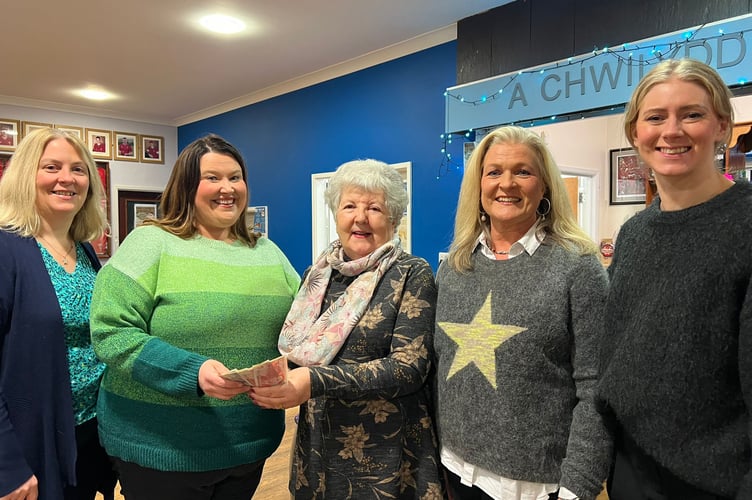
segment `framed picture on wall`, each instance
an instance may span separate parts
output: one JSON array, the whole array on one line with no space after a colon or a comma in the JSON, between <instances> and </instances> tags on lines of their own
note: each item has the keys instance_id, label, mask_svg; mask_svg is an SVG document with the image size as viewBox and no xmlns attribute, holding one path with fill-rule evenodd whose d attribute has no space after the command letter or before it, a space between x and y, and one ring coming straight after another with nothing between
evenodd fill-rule
<instances>
[{"instance_id":1,"label":"framed picture on wall","mask_svg":"<svg viewBox=\"0 0 752 500\"><path fill-rule=\"evenodd\" d=\"M112 131L86 128L86 143L92 155L95 159L112 159L112 141L111 132Z\"/></svg>"},{"instance_id":2,"label":"framed picture on wall","mask_svg":"<svg viewBox=\"0 0 752 500\"><path fill-rule=\"evenodd\" d=\"M20 131L20 122L16 120L0 118L0 151L14 151L18 144Z\"/></svg>"},{"instance_id":3,"label":"framed picture on wall","mask_svg":"<svg viewBox=\"0 0 752 500\"><path fill-rule=\"evenodd\" d=\"M246 223L251 231L259 233L264 237L268 237L268 206L249 206L246 210Z\"/></svg>"},{"instance_id":4,"label":"framed picture on wall","mask_svg":"<svg viewBox=\"0 0 752 500\"><path fill-rule=\"evenodd\" d=\"M135 162L138 161L138 135L133 133L114 131L114 159L120 161L131 161Z\"/></svg>"},{"instance_id":5,"label":"framed picture on wall","mask_svg":"<svg viewBox=\"0 0 752 500\"><path fill-rule=\"evenodd\" d=\"M139 143L140 147L140 158L141 162L150 163L157 163L164 164L164 138L159 136L151 136L141 135Z\"/></svg>"},{"instance_id":6,"label":"framed picture on wall","mask_svg":"<svg viewBox=\"0 0 752 500\"><path fill-rule=\"evenodd\" d=\"M110 195L109 188L110 180L109 167L107 162L96 162L97 170L104 189L105 196L102 201L102 208L105 212L108 224L108 228L111 221L111 214L109 208L109 199ZM98 239L91 242L98 257L102 257L107 258L111 256L110 232L108 231Z\"/></svg>"},{"instance_id":7,"label":"framed picture on wall","mask_svg":"<svg viewBox=\"0 0 752 500\"><path fill-rule=\"evenodd\" d=\"M648 171L635 150L631 148L610 150L610 205L642 204L646 203L646 179L648 175Z\"/></svg>"},{"instance_id":8,"label":"framed picture on wall","mask_svg":"<svg viewBox=\"0 0 752 500\"><path fill-rule=\"evenodd\" d=\"M3 171L7 168L9 161L11 157L11 154L7 153L4 153L0 154L0 180L2 177Z\"/></svg>"},{"instance_id":9,"label":"framed picture on wall","mask_svg":"<svg viewBox=\"0 0 752 500\"><path fill-rule=\"evenodd\" d=\"M134 228L139 226L146 218L151 217L159 216L159 204L162 193L153 191L118 190L118 218L119 222L118 234L120 245L126 237Z\"/></svg>"},{"instance_id":10,"label":"framed picture on wall","mask_svg":"<svg viewBox=\"0 0 752 500\"><path fill-rule=\"evenodd\" d=\"M35 130L42 128L52 128L52 123L37 122L27 121L22 121L22 136L24 137Z\"/></svg>"},{"instance_id":11,"label":"framed picture on wall","mask_svg":"<svg viewBox=\"0 0 752 500\"><path fill-rule=\"evenodd\" d=\"M72 126L67 125L55 124L55 128L59 129L68 133L75 135L80 139L84 140L84 131L82 127Z\"/></svg>"}]
</instances>

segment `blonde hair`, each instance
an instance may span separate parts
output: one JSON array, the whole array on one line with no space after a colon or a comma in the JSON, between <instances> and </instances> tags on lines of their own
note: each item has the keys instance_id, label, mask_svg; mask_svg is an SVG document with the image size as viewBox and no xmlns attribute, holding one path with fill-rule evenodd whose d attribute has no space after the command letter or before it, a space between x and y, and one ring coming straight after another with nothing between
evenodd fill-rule
<instances>
[{"instance_id":1,"label":"blonde hair","mask_svg":"<svg viewBox=\"0 0 752 500\"><path fill-rule=\"evenodd\" d=\"M454 237L447 260L448 265L459 271L468 271L472 269L471 257L481 233L489 231L490 221L482 222L481 217L480 189L483 167L483 161L488 150L494 145L522 145L528 148L535 164L538 168L544 185L544 196L550 201L550 209L540 227L552 242L580 255L597 253L597 247L589 237L580 227L574 217L559 170L543 140L535 133L530 130L515 126L503 126L492 131L482 139L473 152L465 169L461 185L455 221Z\"/></svg>"},{"instance_id":2,"label":"blonde hair","mask_svg":"<svg viewBox=\"0 0 752 500\"><path fill-rule=\"evenodd\" d=\"M730 141L733 130L734 114L731 102L732 94L720 76L713 68L695 59L669 59L658 64L642 78L632 95L625 109L624 122L624 131L627 139L634 148L634 137L640 108L647 93L656 85L664 83L673 78L698 85L708 93L714 111L722 121L726 121L727 125L726 137L716 145L726 144Z\"/></svg>"},{"instance_id":3,"label":"blonde hair","mask_svg":"<svg viewBox=\"0 0 752 500\"><path fill-rule=\"evenodd\" d=\"M41 218L37 209L37 189L36 182L39 163L48 143L56 139L64 139L75 149L81 160L86 165L89 184L86 198L82 207L76 214L69 230L70 235L74 241L92 241L102 236L108 228L105 212L102 208L102 202L106 197L94 159L86 146L79 137L59 129L43 128L31 132L20 141L0 181L0 225L4 230L28 237L37 234L41 226Z\"/></svg>"}]
</instances>

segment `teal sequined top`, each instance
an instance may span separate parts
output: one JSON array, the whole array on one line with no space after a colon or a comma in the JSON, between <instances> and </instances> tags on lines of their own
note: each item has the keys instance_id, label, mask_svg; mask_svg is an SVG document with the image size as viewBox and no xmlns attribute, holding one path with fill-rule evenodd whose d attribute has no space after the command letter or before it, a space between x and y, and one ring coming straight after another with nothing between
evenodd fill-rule
<instances>
[{"instance_id":1,"label":"teal sequined top","mask_svg":"<svg viewBox=\"0 0 752 500\"><path fill-rule=\"evenodd\" d=\"M37 242L60 305L67 349L69 370L73 401L75 423L79 425L95 417L97 396L101 378L105 367L97 358L92 347L89 326L89 317L91 300L96 274L87 255L80 244L75 245L77 262L74 272L69 274L42 245Z\"/></svg>"}]
</instances>

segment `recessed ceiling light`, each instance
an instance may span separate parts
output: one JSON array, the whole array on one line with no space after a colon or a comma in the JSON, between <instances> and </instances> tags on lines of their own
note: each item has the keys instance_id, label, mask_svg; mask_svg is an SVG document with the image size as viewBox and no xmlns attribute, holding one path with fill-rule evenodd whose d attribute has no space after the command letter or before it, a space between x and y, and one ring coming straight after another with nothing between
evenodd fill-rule
<instances>
[{"instance_id":1,"label":"recessed ceiling light","mask_svg":"<svg viewBox=\"0 0 752 500\"><path fill-rule=\"evenodd\" d=\"M224 34L232 34L240 32L244 30L246 26L244 22L239 19L229 16L218 14L203 16L200 20L201 25L213 32Z\"/></svg>"},{"instance_id":2,"label":"recessed ceiling light","mask_svg":"<svg viewBox=\"0 0 752 500\"><path fill-rule=\"evenodd\" d=\"M114 95L106 91L98 89L83 89L78 91L77 90L77 94L87 99L94 100L105 100L110 99L114 97Z\"/></svg>"}]
</instances>

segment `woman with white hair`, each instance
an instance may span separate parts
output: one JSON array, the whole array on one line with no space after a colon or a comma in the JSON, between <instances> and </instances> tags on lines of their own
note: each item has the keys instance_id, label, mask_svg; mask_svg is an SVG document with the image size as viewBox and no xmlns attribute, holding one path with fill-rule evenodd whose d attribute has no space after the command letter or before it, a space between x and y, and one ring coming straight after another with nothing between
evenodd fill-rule
<instances>
[{"instance_id":1,"label":"woman with white hair","mask_svg":"<svg viewBox=\"0 0 752 500\"><path fill-rule=\"evenodd\" d=\"M307 271L304 281L288 315L279 340L280 351L299 367L292 370L285 385L252 389L253 400L263 408L301 407L289 489L296 498L314 499L319 493L336 499L389 498L406 499L443 498L432 413L429 380L436 291L432 271L425 260L403 252L396 230L408 202L402 179L393 167L371 159L342 164L331 179L324 196L335 217L338 237Z\"/></svg>"}]
</instances>

